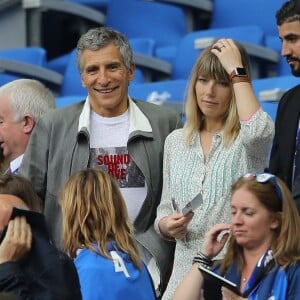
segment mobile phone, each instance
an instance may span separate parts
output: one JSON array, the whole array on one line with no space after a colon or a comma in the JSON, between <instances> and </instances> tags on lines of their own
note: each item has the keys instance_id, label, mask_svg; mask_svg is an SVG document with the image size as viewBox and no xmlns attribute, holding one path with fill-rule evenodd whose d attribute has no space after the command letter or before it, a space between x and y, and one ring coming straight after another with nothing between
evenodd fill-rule
<instances>
[{"instance_id":1,"label":"mobile phone","mask_svg":"<svg viewBox=\"0 0 300 300\"><path fill-rule=\"evenodd\" d=\"M238 288L237 284L236 284L225 278L215 273L209 269L199 264L199 269L206 280L209 280L214 282L216 286L223 286L229 289L236 294L240 296L241 296L241 293L239 289Z\"/></svg>"}]
</instances>

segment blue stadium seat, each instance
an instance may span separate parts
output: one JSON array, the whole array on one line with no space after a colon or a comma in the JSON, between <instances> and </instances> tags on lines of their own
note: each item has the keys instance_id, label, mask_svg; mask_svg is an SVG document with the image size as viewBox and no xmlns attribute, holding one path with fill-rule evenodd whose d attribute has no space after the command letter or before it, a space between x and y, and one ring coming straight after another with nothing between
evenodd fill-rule
<instances>
[{"instance_id":1,"label":"blue stadium seat","mask_svg":"<svg viewBox=\"0 0 300 300\"><path fill-rule=\"evenodd\" d=\"M171 78L174 79L184 79L188 78L194 64L202 49L212 44L217 38L231 38L240 42L244 45L251 59L252 73L252 77L256 78L261 76L262 64L265 63L276 64L279 59L278 53L270 50L263 47L264 33L260 27L256 26L244 26L242 27L232 27L217 29L211 29L195 31L186 35L179 44L175 61L174 60Z\"/></svg>"},{"instance_id":2,"label":"blue stadium seat","mask_svg":"<svg viewBox=\"0 0 300 300\"><path fill-rule=\"evenodd\" d=\"M40 66L45 66L46 64L47 58L47 54L45 49L41 47L21 47L23 48L2 49L0 51L0 58L4 58L17 60L20 61L29 63Z\"/></svg>"},{"instance_id":3,"label":"blue stadium seat","mask_svg":"<svg viewBox=\"0 0 300 300\"><path fill-rule=\"evenodd\" d=\"M287 75L285 76L279 76L266 78L254 79L252 82L253 88L257 97L260 101L279 101L282 94L289 89L299 84L300 84L300 80L299 77L296 77L292 75Z\"/></svg>"},{"instance_id":4,"label":"blue stadium seat","mask_svg":"<svg viewBox=\"0 0 300 300\"><path fill-rule=\"evenodd\" d=\"M277 30L275 16L276 12L286 0L226 0L214 0L212 5L214 5L210 23L209 28L221 28L237 26L246 26L253 25L258 26L264 31L265 35L277 35Z\"/></svg>"},{"instance_id":5,"label":"blue stadium seat","mask_svg":"<svg viewBox=\"0 0 300 300\"><path fill-rule=\"evenodd\" d=\"M129 87L129 93L131 97L137 99L146 101L161 105L167 106L172 108L179 112L183 118L184 112L184 105L185 95L187 84L187 80L181 79L183 80L170 80L154 82L150 82L131 84Z\"/></svg>"},{"instance_id":6,"label":"blue stadium seat","mask_svg":"<svg viewBox=\"0 0 300 300\"><path fill-rule=\"evenodd\" d=\"M260 103L263 110L269 114L274 122L275 122L277 111L278 106L278 102L267 102L261 101Z\"/></svg>"},{"instance_id":7,"label":"blue stadium seat","mask_svg":"<svg viewBox=\"0 0 300 300\"><path fill-rule=\"evenodd\" d=\"M55 98L56 106L58 108L62 108L73 104L84 100L86 96L78 95L74 95L70 96L59 96Z\"/></svg>"},{"instance_id":8,"label":"blue stadium seat","mask_svg":"<svg viewBox=\"0 0 300 300\"><path fill-rule=\"evenodd\" d=\"M176 53L176 48L180 40L188 31L185 17L183 9L177 6L157 2L136 0L110 0L107 9L106 20L105 25L118 30L125 34L129 39L136 38L148 38L155 41L155 57L172 62Z\"/></svg>"},{"instance_id":9,"label":"blue stadium seat","mask_svg":"<svg viewBox=\"0 0 300 300\"><path fill-rule=\"evenodd\" d=\"M23 78L34 78L39 80L45 83L50 85L52 89L58 90L61 84L62 79L61 75L46 68L47 54L45 49L40 47L25 47L21 48L5 49L0 50L0 85L2 85L16 79Z\"/></svg>"},{"instance_id":10,"label":"blue stadium seat","mask_svg":"<svg viewBox=\"0 0 300 300\"><path fill-rule=\"evenodd\" d=\"M235 26L247 26L252 25L259 26L264 31L265 37L263 45L268 48L276 51L280 56L280 52L276 47L272 39L268 41L269 36L278 36L278 32L276 24L276 20L275 16L277 11L287 0L273 0L269 1L255 0L214 0L214 8L211 17L209 28L213 29L218 28L223 28ZM268 65L263 77L272 76L287 75L287 67L283 64L282 59L279 59L278 65L274 66Z\"/></svg>"},{"instance_id":11,"label":"blue stadium seat","mask_svg":"<svg viewBox=\"0 0 300 300\"><path fill-rule=\"evenodd\" d=\"M155 55L154 54L155 48L155 43L154 39L144 38L130 38L129 41L132 48L134 52L136 52L151 56Z\"/></svg>"},{"instance_id":12,"label":"blue stadium seat","mask_svg":"<svg viewBox=\"0 0 300 300\"><path fill-rule=\"evenodd\" d=\"M68 58L67 66L66 67L62 84L60 92L60 96L66 96L81 95L85 97L86 97L87 92L85 88L82 85L79 71L78 71L76 59L77 55L76 50L76 49L72 50Z\"/></svg>"},{"instance_id":13,"label":"blue stadium seat","mask_svg":"<svg viewBox=\"0 0 300 300\"><path fill-rule=\"evenodd\" d=\"M300 78L290 75L285 76L279 76L267 78L256 79L252 81L254 91L261 104L262 107L272 118L275 121L278 103L280 99L284 92L293 87L300 84Z\"/></svg>"},{"instance_id":14,"label":"blue stadium seat","mask_svg":"<svg viewBox=\"0 0 300 300\"><path fill-rule=\"evenodd\" d=\"M150 102L163 102L167 101L180 102L184 101L186 87L187 85L187 80L181 79L179 80L171 80L152 82L138 83L134 83L130 84L129 89L129 93L131 97Z\"/></svg>"},{"instance_id":15,"label":"blue stadium seat","mask_svg":"<svg viewBox=\"0 0 300 300\"><path fill-rule=\"evenodd\" d=\"M66 69L67 64L70 56L70 53L66 53L66 54L56 57L52 59L47 62L47 66L48 68L57 72L58 72L63 75Z\"/></svg>"}]
</instances>

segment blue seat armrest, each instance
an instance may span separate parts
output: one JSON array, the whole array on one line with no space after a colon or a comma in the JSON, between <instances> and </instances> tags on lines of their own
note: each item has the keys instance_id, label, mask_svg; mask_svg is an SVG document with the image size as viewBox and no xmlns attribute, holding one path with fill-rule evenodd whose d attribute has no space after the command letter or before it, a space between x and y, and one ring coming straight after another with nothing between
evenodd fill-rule
<instances>
[{"instance_id":1,"label":"blue seat armrest","mask_svg":"<svg viewBox=\"0 0 300 300\"><path fill-rule=\"evenodd\" d=\"M78 16L85 19L89 20L102 25L105 24L105 20L106 18L104 14L98 10L87 7L87 6L76 3L58 0L22 0L22 5L24 9L30 9L32 10L36 9L36 13L40 13L40 9L47 9L66 13Z\"/></svg>"},{"instance_id":2,"label":"blue seat armrest","mask_svg":"<svg viewBox=\"0 0 300 300\"><path fill-rule=\"evenodd\" d=\"M186 20L188 32L190 32L194 31L197 27L195 23L196 22L198 22L193 18L196 10L197 14L201 14L202 12L211 14L213 11L213 1L209 0L146 0L149 1L159 2L163 3L175 5L182 7L184 9Z\"/></svg>"},{"instance_id":3,"label":"blue seat armrest","mask_svg":"<svg viewBox=\"0 0 300 300\"><path fill-rule=\"evenodd\" d=\"M0 59L0 72L15 75L21 76L25 78L33 78L41 81L51 85L56 89L59 89L62 83L63 77L60 73L53 71L43 67L11 59Z\"/></svg>"},{"instance_id":4,"label":"blue seat armrest","mask_svg":"<svg viewBox=\"0 0 300 300\"><path fill-rule=\"evenodd\" d=\"M169 62L156 58L152 56L145 55L140 53L134 52L133 56L135 62L138 67L142 69L145 77L145 81L151 81L154 73L158 74L158 76L162 75L160 76L170 77L172 68L172 66Z\"/></svg>"}]
</instances>

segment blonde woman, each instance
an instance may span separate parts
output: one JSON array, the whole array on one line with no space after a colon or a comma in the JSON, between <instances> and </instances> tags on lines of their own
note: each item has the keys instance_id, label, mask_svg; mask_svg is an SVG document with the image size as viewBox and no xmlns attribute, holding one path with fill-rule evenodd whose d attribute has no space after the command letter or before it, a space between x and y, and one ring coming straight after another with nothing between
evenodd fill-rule
<instances>
[{"instance_id":1,"label":"blonde woman","mask_svg":"<svg viewBox=\"0 0 300 300\"><path fill-rule=\"evenodd\" d=\"M274 133L274 125L270 116L264 112L255 96L251 83L249 61L245 49L231 39L221 39L201 53L192 71L187 91L186 108L186 122L183 129L174 130L167 138L164 149L163 184L162 199L157 211L157 217L155 223L157 232L164 238L176 241L176 246L173 270L166 292L163 296L164 300L171 299L176 288L188 271L191 258L201 246L206 230L217 222L228 222L230 215L230 187L240 176L248 172L262 172L268 163L268 156ZM199 208L184 217L180 210L199 193L202 193L203 200ZM171 204L172 197L177 203L179 213L174 210Z\"/></svg>"},{"instance_id":2,"label":"blonde woman","mask_svg":"<svg viewBox=\"0 0 300 300\"><path fill-rule=\"evenodd\" d=\"M125 203L115 180L106 173L100 170L87 169L73 174L63 188L60 194L60 200L63 218L63 234L64 248L74 260L79 276L83 299L93 300L100 299L129 299L148 300L155 299L151 280L146 268L140 259L132 234L132 228L128 215Z\"/></svg>"}]
</instances>

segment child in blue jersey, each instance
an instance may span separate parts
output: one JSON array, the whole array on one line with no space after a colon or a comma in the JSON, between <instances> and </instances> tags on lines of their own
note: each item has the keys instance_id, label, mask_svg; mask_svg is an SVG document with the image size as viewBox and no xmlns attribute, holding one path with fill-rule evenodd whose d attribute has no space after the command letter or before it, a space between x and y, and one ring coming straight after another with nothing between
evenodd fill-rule
<instances>
[{"instance_id":1,"label":"child in blue jersey","mask_svg":"<svg viewBox=\"0 0 300 300\"><path fill-rule=\"evenodd\" d=\"M106 173L100 170L88 169L77 172L71 176L61 191L60 196L63 218L63 239L65 249L74 260L79 276L83 299L92 300L102 299L111 300L118 299L127 300L150 300L155 299L154 291L151 279L147 270L140 258L132 233L132 226L129 220L125 203L115 180Z\"/></svg>"},{"instance_id":2,"label":"child in blue jersey","mask_svg":"<svg viewBox=\"0 0 300 300\"><path fill-rule=\"evenodd\" d=\"M206 233L201 252L196 255L191 269L175 292L173 300L199 300L203 290L205 299L226 300L300 300L300 240L298 236L300 229L300 218L292 195L285 183L272 174L266 173L260 174L250 173L239 179L232 187L231 210L231 219L230 224L218 224L214 226ZM216 284L212 287L209 280L203 281L203 271L199 269L199 264L226 278L237 285L238 292L230 290L224 287L219 287L219 295L215 292L218 288ZM212 258L218 254L228 241L228 247L224 259L213 266Z\"/></svg>"}]
</instances>

